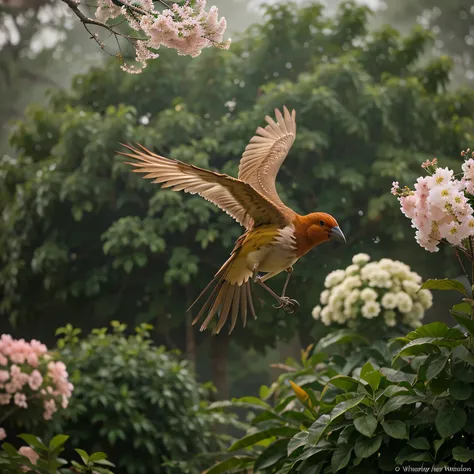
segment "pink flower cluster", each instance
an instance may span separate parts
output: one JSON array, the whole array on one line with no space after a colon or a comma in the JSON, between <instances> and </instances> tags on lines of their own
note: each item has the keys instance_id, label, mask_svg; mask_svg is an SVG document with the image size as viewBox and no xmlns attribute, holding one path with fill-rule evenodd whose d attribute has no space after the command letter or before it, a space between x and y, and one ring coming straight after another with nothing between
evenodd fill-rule
<instances>
[{"instance_id":1,"label":"pink flower cluster","mask_svg":"<svg viewBox=\"0 0 474 474\"><path fill-rule=\"evenodd\" d=\"M40 407L43 413L43 418L48 421L57 410L59 405L66 408L74 386L68 381L68 375L64 363L52 361L46 346L35 340L27 342L23 339L17 340L5 334L0 337L0 409L11 410L12 406L24 409ZM6 436L5 430L0 427L0 440Z\"/></svg>"},{"instance_id":2,"label":"pink flower cluster","mask_svg":"<svg viewBox=\"0 0 474 474\"><path fill-rule=\"evenodd\" d=\"M39 456L31 447L23 446L18 450L19 454L23 455L24 456L35 466L39 458ZM22 469L25 472L32 470L26 466L23 466Z\"/></svg>"},{"instance_id":3,"label":"pink flower cluster","mask_svg":"<svg viewBox=\"0 0 474 474\"><path fill-rule=\"evenodd\" d=\"M156 11L152 0L141 0L133 2L126 0L120 0L123 6L119 7L110 0L98 0L95 16L100 21L105 22L123 15L131 28L146 35L144 39L134 41L136 61L141 66L122 65L122 69L130 73L140 73L150 59L156 59L159 55L154 51L163 46L177 50L179 55L187 55L194 57L199 56L204 48L214 46L224 49L228 49L230 45L230 40L223 42L223 37L227 26L225 18L218 19L218 9L214 6L206 12L206 0L198 0L188 1L182 6L175 3L162 12Z\"/></svg>"},{"instance_id":4,"label":"pink flower cluster","mask_svg":"<svg viewBox=\"0 0 474 474\"><path fill-rule=\"evenodd\" d=\"M400 203L402 212L412 221L412 226L416 229L416 239L420 246L431 252L439 251L438 244L444 240L455 246L463 247L463 241L474 234L474 223L473 210L465 194L474 194L474 159L470 158L462 164L463 176L458 180L453 171L447 168L438 168L436 159L423 163L422 168L426 169L430 175L418 178L413 191L407 187L401 189L398 182L394 182L392 186L392 194L397 195ZM467 156L467 152L463 152L461 156Z\"/></svg>"}]
</instances>

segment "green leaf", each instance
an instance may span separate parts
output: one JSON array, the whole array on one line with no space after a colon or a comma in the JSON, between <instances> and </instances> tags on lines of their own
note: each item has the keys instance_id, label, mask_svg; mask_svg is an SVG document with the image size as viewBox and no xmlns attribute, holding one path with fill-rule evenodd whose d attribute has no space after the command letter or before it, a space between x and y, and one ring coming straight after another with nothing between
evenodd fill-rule
<instances>
[{"instance_id":1,"label":"green leaf","mask_svg":"<svg viewBox=\"0 0 474 474\"><path fill-rule=\"evenodd\" d=\"M49 444L49 450L53 450L65 444L65 443L69 438L69 436L65 435L55 435L51 440Z\"/></svg>"},{"instance_id":2,"label":"green leaf","mask_svg":"<svg viewBox=\"0 0 474 474\"><path fill-rule=\"evenodd\" d=\"M260 387L259 394L260 399L266 399L267 397L270 393L270 388L265 385L263 385Z\"/></svg>"},{"instance_id":3,"label":"green leaf","mask_svg":"<svg viewBox=\"0 0 474 474\"><path fill-rule=\"evenodd\" d=\"M458 330L454 328L449 328L445 323L439 322L433 322L428 324L421 326L414 331L410 332L407 336L408 339L414 339L420 337L449 338L447 339L463 339L465 336Z\"/></svg>"},{"instance_id":4,"label":"green leaf","mask_svg":"<svg viewBox=\"0 0 474 474\"><path fill-rule=\"evenodd\" d=\"M308 432L302 431L298 433L289 441L287 449L287 455L290 456L295 450L304 445L307 443L308 436Z\"/></svg>"},{"instance_id":5,"label":"green leaf","mask_svg":"<svg viewBox=\"0 0 474 474\"><path fill-rule=\"evenodd\" d=\"M394 383L407 382L411 384L415 381L415 375L411 374L401 371L390 368L382 367L380 370L381 372L389 381Z\"/></svg>"},{"instance_id":6,"label":"green leaf","mask_svg":"<svg viewBox=\"0 0 474 474\"><path fill-rule=\"evenodd\" d=\"M324 390L325 391L327 386L332 385L343 390L347 392L353 391L357 386L363 386L365 382L361 382L354 378L349 376L343 375L337 375L329 379Z\"/></svg>"},{"instance_id":7,"label":"green leaf","mask_svg":"<svg viewBox=\"0 0 474 474\"><path fill-rule=\"evenodd\" d=\"M408 388L402 386L394 385L389 385L381 394L389 398L394 396L399 395L408 391Z\"/></svg>"},{"instance_id":8,"label":"green leaf","mask_svg":"<svg viewBox=\"0 0 474 474\"><path fill-rule=\"evenodd\" d=\"M351 456L352 446L346 443L342 443L337 445L335 450L331 459L331 469L332 473L335 473L347 466L350 460Z\"/></svg>"},{"instance_id":9,"label":"green leaf","mask_svg":"<svg viewBox=\"0 0 474 474\"><path fill-rule=\"evenodd\" d=\"M465 463L471 460L474 460L474 450L467 449L463 447L459 446L456 446L456 447L452 449L452 454L454 459L463 463Z\"/></svg>"},{"instance_id":10,"label":"green leaf","mask_svg":"<svg viewBox=\"0 0 474 474\"><path fill-rule=\"evenodd\" d=\"M230 452L238 450L254 445L259 442L277 436L291 437L300 432L300 430L296 428L284 427L273 427L259 432L250 434L242 438L234 443L228 450Z\"/></svg>"},{"instance_id":11,"label":"green leaf","mask_svg":"<svg viewBox=\"0 0 474 474\"><path fill-rule=\"evenodd\" d=\"M319 441L322 435L328 427L330 422L330 415L324 414L319 417L310 427L308 437L308 443L312 445L316 445Z\"/></svg>"},{"instance_id":12,"label":"green leaf","mask_svg":"<svg viewBox=\"0 0 474 474\"><path fill-rule=\"evenodd\" d=\"M474 356L467 348L462 345L460 345L453 349L453 355L458 358L470 365L474 367Z\"/></svg>"},{"instance_id":13,"label":"green leaf","mask_svg":"<svg viewBox=\"0 0 474 474\"><path fill-rule=\"evenodd\" d=\"M418 452L412 453L414 452L404 454L400 453L396 458L396 463L399 465L403 465L405 462L410 461L414 461L421 462L425 461L428 462L432 462L433 460L432 456L426 451L421 451L423 452Z\"/></svg>"},{"instance_id":14,"label":"green leaf","mask_svg":"<svg viewBox=\"0 0 474 474\"><path fill-rule=\"evenodd\" d=\"M391 398L385 403L379 411L379 416L384 416L391 412L396 410L404 405L415 403L421 400L423 397L412 395L400 395Z\"/></svg>"},{"instance_id":15,"label":"green leaf","mask_svg":"<svg viewBox=\"0 0 474 474\"><path fill-rule=\"evenodd\" d=\"M454 290L459 292L468 297L468 295L463 284L457 280L449 279L430 279L423 283L420 289L439 290Z\"/></svg>"},{"instance_id":16,"label":"green leaf","mask_svg":"<svg viewBox=\"0 0 474 474\"><path fill-rule=\"evenodd\" d=\"M445 440L443 439L439 439L441 440L435 440L433 441L433 445L435 453L435 457L436 456L439 449L441 447Z\"/></svg>"},{"instance_id":17,"label":"green leaf","mask_svg":"<svg viewBox=\"0 0 474 474\"><path fill-rule=\"evenodd\" d=\"M262 400L256 397L250 396L245 396L247 397L238 398L234 398L232 399L232 403L238 403L248 405L252 405L256 407L261 407L270 410L273 408L271 406Z\"/></svg>"},{"instance_id":18,"label":"green leaf","mask_svg":"<svg viewBox=\"0 0 474 474\"><path fill-rule=\"evenodd\" d=\"M382 435L378 435L372 438L359 438L357 439L354 447L354 451L357 457L363 458L367 458L371 456L377 452L380 448L382 440Z\"/></svg>"},{"instance_id":19,"label":"green leaf","mask_svg":"<svg viewBox=\"0 0 474 474\"><path fill-rule=\"evenodd\" d=\"M374 369L375 368L368 361L362 368L360 374L361 378L369 383L374 392L378 387L379 386L382 375L379 371Z\"/></svg>"},{"instance_id":20,"label":"green leaf","mask_svg":"<svg viewBox=\"0 0 474 474\"><path fill-rule=\"evenodd\" d=\"M418 437L410 439L410 440L406 443L416 449L421 450L429 450L430 448L430 444L427 438L423 437Z\"/></svg>"},{"instance_id":21,"label":"green leaf","mask_svg":"<svg viewBox=\"0 0 474 474\"><path fill-rule=\"evenodd\" d=\"M47 451L48 447L44 444L40 438L31 434L21 434L17 437L23 440L33 448L45 450Z\"/></svg>"},{"instance_id":22,"label":"green leaf","mask_svg":"<svg viewBox=\"0 0 474 474\"><path fill-rule=\"evenodd\" d=\"M107 459L107 455L103 452L96 452L91 455L89 459L90 459L91 462L96 462Z\"/></svg>"},{"instance_id":23,"label":"green leaf","mask_svg":"<svg viewBox=\"0 0 474 474\"><path fill-rule=\"evenodd\" d=\"M346 344L355 342L365 344L369 343L368 339L361 335L353 331L346 329L341 329L330 333L326 336L319 340L318 344L316 346L315 351L320 352L329 347L335 344Z\"/></svg>"},{"instance_id":24,"label":"green leaf","mask_svg":"<svg viewBox=\"0 0 474 474\"><path fill-rule=\"evenodd\" d=\"M99 459L94 461L94 464L103 465L111 467L115 467L115 464L106 459ZM92 454L91 458L92 460L92 456L93 456Z\"/></svg>"},{"instance_id":25,"label":"green leaf","mask_svg":"<svg viewBox=\"0 0 474 474\"><path fill-rule=\"evenodd\" d=\"M408 439L408 428L407 424L399 420L388 420L381 423L382 427L387 435L391 436L392 438L399 439Z\"/></svg>"},{"instance_id":26,"label":"green leaf","mask_svg":"<svg viewBox=\"0 0 474 474\"><path fill-rule=\"evenodd\" d=\"M400 357L418 355L418 354L427 353L439 352L439 348L433 343L440 338L430 337L421 337L411 341L401 348L395 356L392 363L396 361Z\"/></svg>"},{"instance_id":27,"label":"green leaf","mask_svg":"<svg viewBox=\"0 0 474 474\"><path fill-rule=\"evenodd\" d=\"M451 313L454 319L460 324L465 327L471 336L473 336L474 334L474 320L468 318L460 314L453 311L451 311Z\"/></svg>"},{"instance_id":28,"label":"green leaf","mask_svg":"<svg viewBox=\"0 0 474 474\"><path fill-rule=\"evenodd\" d=\"M466 302L462 302L457 304L452 307L451 311L460 314L470 316L472 312L472 307L470 303Z\"/></svg>"},{"instance_id":29,"label":"green leaf","mask_svg":"<svg viewBox=\"0 0 474 474\"><path fill-rule=\"evenodd\" d=\"M264 450L256 460L254 467L254 471L257 472L270 467L277 463L281 459L286 456L288 441L287 439L283 439L277 441Z\"/></svg>"},{"instance_id":30,"label":"green leaf","mask_svg":"<svg viewBox=\"0 0 474 474\"><path fill-rule=\"evenodd\" d=\"M449 359L449 355L443 354L435 357L429 365L426 371L426 380L429 381L437 376L444 368L446 364Z\"/></svg>"},{"instance_id":31,"label":"green leaf","mask_svg":"<svg viewBox=\"0 0 474 474\"><path fill-rule=\"evenodd\" d=\"M87 465L89 462L89 456L86 451L85 451L81 449L76 449L74 450L78 453L82 460L85 465Z\"/></svg>"},{"instance_id":32,"label":"green leaf","mask_svg":"<svg viewBox=\"0 0 474 474\"><path fill-rule=\"evenodd\" d=\"M235 457L225 460L206 471L206 474L222 474L227 473L231 469L245 465L245 463L251 459L253 459L249 457L239 456L235 456Z\"/></svg>"},{"instance_id":33,"label":"green leaf","mask_svg":"<svg viewBox=\"0 0 474 474\"><path fill-rule=\"evenodd\" d=\"M458 400L465 400L469 398L472 392L471 386L459 380L454 379L450 382L449 391L452 397Z\"/></svg>"},{"instance_id":34,"label":"green leaf","mask_svg":"<svg viewBox=\"0 0 474 474\"><path fill-rule=\"evenodd\" d=\"M2 445L2 449L10 456L15 456L19 455L19 454L14 446L7 442L3 442Z\"/></svg>"},{"instance_id":35,"label":"green leaf","mask_svg":"<svg viewBox=\"0 0 474 474\"><path fill-rule=\"evenodd\" d=\"M377 421L374 416L369 414L369 415L362 416L354 419L354 425L357 430L358 431L365 436L372 437L377 427Z\"/></svg>"},{"instance_id":36,"label":"green leaf","mask_svg":"<svg viewBox=\"0 0 474 474\"><path fill-rule=\"evenodd\" d=\"M442 438L447 438L453 435L462 429L465 425L467 417L464 409L458 406L454 405L444 405L438 412L435 420L435 424L439 434Z\"/></svg>"}]
</instances>

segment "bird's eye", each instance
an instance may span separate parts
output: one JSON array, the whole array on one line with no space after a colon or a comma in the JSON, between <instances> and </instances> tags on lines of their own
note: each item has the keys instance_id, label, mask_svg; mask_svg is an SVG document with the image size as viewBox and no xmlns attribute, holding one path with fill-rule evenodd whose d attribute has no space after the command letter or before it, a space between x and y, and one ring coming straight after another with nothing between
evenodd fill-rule
<instances>
[{"instance_id":1,"label":"bird's eye","mask_svg":"<svg viewBox=\"0 0 474 474\"><path fill-rule=\"evenodd\" d=\"M322 219L320 222L320 226L324 227L323 226L325 225L325 223Z\"/></svg>"}]
</instances>

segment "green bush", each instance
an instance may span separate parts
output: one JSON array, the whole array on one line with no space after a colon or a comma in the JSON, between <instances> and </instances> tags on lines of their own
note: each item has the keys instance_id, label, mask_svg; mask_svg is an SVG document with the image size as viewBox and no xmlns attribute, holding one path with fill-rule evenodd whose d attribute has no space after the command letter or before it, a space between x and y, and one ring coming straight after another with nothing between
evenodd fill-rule
<instances>
[{"instance_id":1,"label":"green bush","mask_svg":"<svg viewBox=\"0 0 474 474\"><path fill-rule=\"evenodd\" d=\"M23 434L18 436L30 446L23 446L18 450L12 445L6 442L2 444L2 450L0 453L0 466L2 474L22 474L26 471L31 471L37 474L71 474L75 473L90 474L114 474L109 468L115 467L111 462L107 460L107 455L101 452L97 452L90 455L82 449L76 449L76 456L80 463L74 460L68 461L58 456L64 451L64 446L70 436L62 435L55 435L47 445L39 438L31 434Z\"/></svg>"},{"instance_id":2,"label":"green bush","mask_svg":"<svg viewBox=\"0 0 474 474\"><path fill-rule=\"evenodd\" d=\"M234 402L253 408L255 415L249 433L230 447L227 459L210 469L207 474L247 472L248 468L264 473L364 473L393 472L396 466L411 465L457 466L474 460L474 356L471 351L471 338L474 334L474 322L468 318L469 304L455 306L454 315L468 330L467 334L459 327L451 328L440 322L428 324L388 343L377 342L371 346L362 346L363 338L349 337L344 331L328 336L316 349L326 348L333 343L341 343L346 356L336 353L330 356L318 350L310 357L304 351L301 365L289 362L284 373L272 387L262 387L259 399L243 399ZM356 366L365 355L367 363Z\"/></svg>"},{"instance_id":3,"label":"green bush","mask_svg":"<svg viewBox=\"0 0 474 474\"><path fill-rule=\"evenodd\" d=\"M58 344L62 359L67 365L75 390L65 417L59 418L52 423L52 430L70 435L72 443L89 451L105 451L116 465L116 473L134 474L171 473L190 473L199 472L207 453L220 447L220 439L214 431L215 425L219 423L230 423L233 419L219 410L210 408L206 400L209 389L197 383L186 362L179 359L177 355L166 351L153 345L148 332L151 326L143 325L136 329L135 334L128 336L124 335L125 325L113 321L113 332L108 332L107 328L97 329L83 339L79 339L79 331L70 326L57 330L63 335Z\"/></svg>"}]
</instances>

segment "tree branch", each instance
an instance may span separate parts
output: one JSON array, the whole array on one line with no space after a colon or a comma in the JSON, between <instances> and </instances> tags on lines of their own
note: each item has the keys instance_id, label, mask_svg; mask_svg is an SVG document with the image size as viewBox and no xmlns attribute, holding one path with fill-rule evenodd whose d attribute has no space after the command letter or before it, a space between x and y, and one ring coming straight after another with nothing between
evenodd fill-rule
<instances>
[{"instance_id":1,"label":"tree branch","mask_svg":"<svg viewBox=\"0 0 474 474\"><path fill-rule=\"evenodd\" d=\"M79 8L79 4L74 0L60 0L67 5L80 20L83 24L86 29L92 36L92 37L101 47L103 50L103 45L98 39L96 35L92 34L86 25L91 25L103 28L115 35L117 35L135 41L141 40L144 38L138 38L123 34L117 31L111 26L103 22L96 20L85 15ZM140 9L139 12L143 13Z\"/></svg>"}]
</instances>

